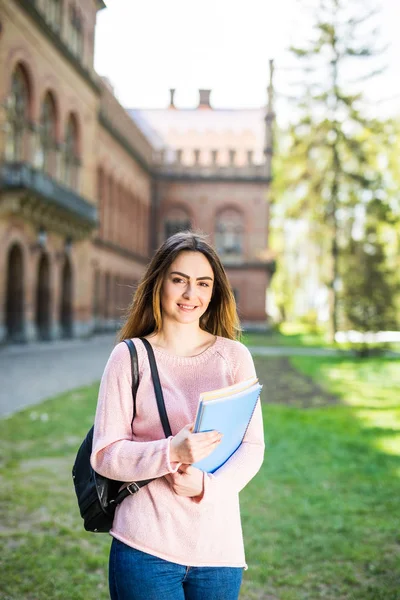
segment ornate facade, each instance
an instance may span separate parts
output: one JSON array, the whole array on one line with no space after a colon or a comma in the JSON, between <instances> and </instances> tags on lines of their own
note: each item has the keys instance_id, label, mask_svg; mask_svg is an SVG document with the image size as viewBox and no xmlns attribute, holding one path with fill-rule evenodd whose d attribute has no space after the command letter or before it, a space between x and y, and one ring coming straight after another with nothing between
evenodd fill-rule
<instances>
[{"instance_id":1,"label":"ornate facade","mask_svg":"<svg viewBox=\"0 0 400 600\"><path fill-rule=\"evenodd\" d=\"M165 130L164 124L185 114L172 105L155 116L151 111L126 111L116 100L109 85L96 74L93 67L94 31L97 11L104 7L102 0L0 0L0 341L24 341L86 335L117 326L153 249L167 236L180 229L195 228L209 234L226 264L244 322L255 325L265 324L265 294L272 268L264 256L268 241L268 214L269 150L252 138L251 128L229 133L229 148L214 126L214 139L200 139L195 130L207 131L207 120L224 120L229 131L228 119L211 108L208 99L190 114L178 137L175 124ZM264 116L259 110L257 130L259 136L265 129ZM240 111L231 111L231 123L244 121ZM193 114L198 124L193 128Z\"/></svg>"}]
</instances>

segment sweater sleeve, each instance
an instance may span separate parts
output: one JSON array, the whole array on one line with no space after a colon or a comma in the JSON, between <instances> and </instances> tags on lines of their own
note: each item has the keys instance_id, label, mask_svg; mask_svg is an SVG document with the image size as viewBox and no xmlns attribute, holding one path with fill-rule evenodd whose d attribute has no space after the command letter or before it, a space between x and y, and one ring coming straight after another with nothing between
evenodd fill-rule
<instances>
[{"instance_id":1,"label":"sweater sleeve","mask_svg":"<svg viewBox=\"0 0 400 600\"><path fill-rule=\"evenodd\" d=\"M256 474L263 463L265 446L264 441L263 420L260 399L257 404L245 436L241 445L228 461L213 474L204 473L204 492L200 502L214 501L216 495L228 493L239 493ZM237 353L237 360L234 376L234 382L237 383L255 375L255 368L250 352L244 345L240 344Z\"/></svg>"},{"instance_id":2,"label":"sweater sleeve","mask_svg":"<svg viewBox=\"0 0 400 600\"><path fill-rule=\"evenodd\" d=\"M120 343L113 350L105 368L101 381L95 419L91 465L96 472L111 479L123 481L136 481L159 477L176 471L180 463L170 463L169 457L170 439L163 439L145 442L136 442L132 440L132 429L133 407L130 352L125 343Z\"/></svg>"}]
</instances>

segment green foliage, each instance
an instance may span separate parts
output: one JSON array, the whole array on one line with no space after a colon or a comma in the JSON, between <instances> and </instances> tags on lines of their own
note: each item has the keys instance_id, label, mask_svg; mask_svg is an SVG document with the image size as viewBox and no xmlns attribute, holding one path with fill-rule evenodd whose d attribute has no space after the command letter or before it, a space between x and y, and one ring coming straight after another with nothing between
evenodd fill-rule
<instances>
[{"instance_id":1,"label":"green foliage","mask_svg":"<svg viewBox=\"0 0 400 600\"><path fill-rule=\"evenodd\" d=\"M393 123L367 117L362 89L364 82L382 71L380 60L382 50L376 47L377 32L374 26L375 11L370 9L367 3L358 1L350 3L343 0L321 0L318 5L312 34L304 45L291 48L292 54L298 59L301 70L301 83L297 84L293 120L280 145L282 151L277 172L279 176L275 194L281 193L280 220L308 221L307 238L299 241L298 254L307 254L309 270L312 264L319 273L319 282L330 290L331 336L339 329L339 292L341 272L350 272L350 268L341 264L351 256L354 229L363 227L359 209L375 204L377 220L390 227L394 224L393 199L394 187L382 165L382 159L395 134ZM291 267L292 256L285 256L285 248L281 242L281 257L278 261L279 269L284 271L275 285L280 305L284 304L288 315L293 314L293 289L291 300L285 288ZM346 307L354 298L354 294L369 294L362 300L370 305L376 296L371 296L368 291L368 284L364 282L347 302ZM379 272L388 297L392 279L385 279L387 272L381 261ZM308 275L303 272L296 280L291 278L290 284L301 288ZM357 84L347 76L357 69L362 74ZM377 313L381 306L379 302L374 309ZM361 241L360 246L366 247L366 241ZM365 278L369 274L361 270ZM346 293L351 288L346 284Z\"/></svg>"},{"instance_id":2,"label":"green foliage","mask_svg":"<svg viewBox=\"0 0 400 600\"><path fill-rule=\"evenodd\" d=\"M397 329L398 324L396 312L395 295L398 291L399 287L395 280L395 274L387 267L387 260L383 243L379 240L375 226L368 225L364 239L358 241L352 240L347 248L346 267L343 277L342 305L345 321L345 327L363 333Z\"/></svg>"}]
</instances>

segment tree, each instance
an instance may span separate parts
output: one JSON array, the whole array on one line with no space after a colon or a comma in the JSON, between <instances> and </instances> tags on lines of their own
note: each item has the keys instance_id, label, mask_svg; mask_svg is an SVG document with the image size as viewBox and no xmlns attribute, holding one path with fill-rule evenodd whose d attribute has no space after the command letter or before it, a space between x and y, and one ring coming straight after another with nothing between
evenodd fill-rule
<instances>
[{"instance_id":1,"label":"tree","mask_svg":"<svg viewBox=\"0 0 400 600\"><path fill-rule=\"evenodd\" d=\"M321 266L325 273L325 282L329 289L330 307L330 327L332 340L338 330L339 312L339 291L341 283L340 259L350 242L353 228L357 225L359 206L376 199L383 203L387 202L382 176L377 168L379 149L385 134L378 120L369 118L366 114L361 86L383 69L376 68L376 61L383 52L376 48L377 31L373 26L375 11L368 8L367 0L319 0L311 40L302 47L292 47L291 52L302 64L302 80L298 86L296 119L290 128L291 143L288 162L289 184L294 192L288 215L308 219L313 222L313 231L321 250L320 256L329 257L329 262L322 261ZM364 71L357 81L352 80L356 68ZM354 65L363 63L363 68Z\"/></svg>"},{"instance_id":2,"label":"tree","mask_svg":"<svg viewBox=\"0 0 400 600\"><path fill-rule=\"evenodd\" d=\"M351 239L347 249L348 254L345 262L346 268L342 275L343 288L341 292L341 302L343 310L343 318L346 329L353 329L363 334L390 329L395 330L398 326L396 303L396 295L400 290L395 270L391 267L387 257L386 246L380 235L379 222L374 216L368 215L363 237L359 240ZM364 338L361 343L362 353L368 354L368 339Z\"/></svg>"}]
</instances>

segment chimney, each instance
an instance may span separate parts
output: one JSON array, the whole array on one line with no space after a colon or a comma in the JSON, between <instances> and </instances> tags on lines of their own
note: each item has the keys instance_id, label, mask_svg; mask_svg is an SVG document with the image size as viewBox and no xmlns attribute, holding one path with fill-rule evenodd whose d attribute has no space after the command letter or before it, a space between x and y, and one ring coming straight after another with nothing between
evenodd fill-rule
<instances>
[{"instance_id":1,"label":"chimney","mask_svg":"<svg viewBox=\"0 0 400 600\"><path fill-rule=\"evenodd\" d=\"M172 88L169 90L170 94L170 103L169 108L176 108L174 102L175 89Z\"/></svg>"},{"instance_id":2,"label":"chimney","mask_svg":"<svg viewBox=\"0 0 400 600\"><path fill-rule=\"evenodd\" d=\"M203 108L207 109L211 108L210 101L210 95L212 90L208 89L200 89L199 92L199 96L200 96L199 100L199 104L198 108L204 109Z\"/></svg>"}]
</instances>

